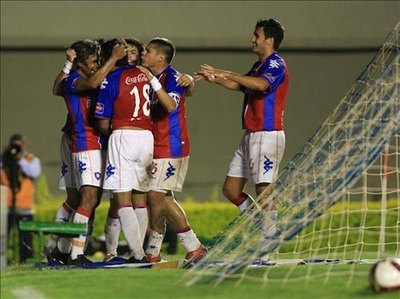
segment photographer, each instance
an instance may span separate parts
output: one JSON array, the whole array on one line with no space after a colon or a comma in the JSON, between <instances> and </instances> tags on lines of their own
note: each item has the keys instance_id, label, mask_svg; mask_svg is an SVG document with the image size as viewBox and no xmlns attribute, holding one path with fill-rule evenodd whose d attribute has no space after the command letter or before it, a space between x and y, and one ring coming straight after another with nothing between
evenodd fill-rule
<instances>
[{"instance_id":1,"label":"photographer","mask_svg":"<svg viewBox=\"0 0 400 299\"><path fill-rule=\"evenodd\" d=\"M7 199L8 209L8 235L10 235L11 228L18 225L21 220L33 220L34 212L34 200L35 192L34 179L37 179L41 173L41 166L39 158L28 152L26 148L26 138L20 134L13 134L10 139L8 147L4 151L1 158L1 184L8 187ZM18 230L19 236L19 246L20 262L25 262L27 258L33 257L32 234L24 232ZM16 248L16 244L13 244L14 251Z\"/></svg>"}]
</instances>

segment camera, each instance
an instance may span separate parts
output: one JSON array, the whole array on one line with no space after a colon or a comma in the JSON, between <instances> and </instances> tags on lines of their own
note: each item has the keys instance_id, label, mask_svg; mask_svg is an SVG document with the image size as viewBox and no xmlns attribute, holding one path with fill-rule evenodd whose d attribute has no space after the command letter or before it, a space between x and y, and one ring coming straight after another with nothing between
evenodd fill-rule
<instances>
[{"instance_id":1,"label":"camera","mask_svg":"<svg viewBox=\"0 0 400 299\"><path fill-rule=\"evenodd\" d=\"M21 151L22 149L21 145L17 144L11 144L6 150L3 157L6 161L9 160L15 160L18 155Z\"/></svg>"}]
</instances>

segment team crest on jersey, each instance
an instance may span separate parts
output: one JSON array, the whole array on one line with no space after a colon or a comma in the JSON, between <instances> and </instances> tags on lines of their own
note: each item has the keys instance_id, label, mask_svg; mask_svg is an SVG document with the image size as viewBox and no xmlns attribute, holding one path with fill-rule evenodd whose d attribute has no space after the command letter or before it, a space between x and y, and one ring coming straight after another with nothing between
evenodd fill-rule
<instances>
[{"instance_id":1,"label":"team crest on jersey","mask_svg":"<svg viewBox=\"0 0 400 299\"><path fill-rule=\"evenodd\" d=\"M94 175L97 180L100 180L101 178L101 173L99 172L95 172Z\"/></svg>"},{"instance_id":2,"label":"team crest on jersey","mask_svg":"<svg viewBox=\"0 0 400 299\"><path fill-rule=\"evenodd\" d=\"M172 164L169 161L168 163L169 167L167 169L166 176L164 180L165 181L175 174L176 168L174 168Z\"/></svg>"},{"instance_id":3,"label":"team crest on jersey","mask_svg":"<svg viewBox=\"0 0 400 299\"><path fill-rule=\"evenodd\" d=\"M269 67L270 69L273 68L279 68L279 64L277 60L275 60L271 59L269 63Z\"/></svg>"},{"instance_id":4,"label":"team crest on jersey","mask_svg":"<svg viewBox=\"0 0 400 299\"><path fill-rule=\"evenodd\" d=\"M96 106L96 113L101 114L105 113L104 112L104 104L100 103L97 103Z\"/></svg>"},{"instance_id":5,"label":"team crest on jersey","mask_svg":"<svg viewBox=\"0 0 400 299\"><path fill-rule=\"evenodd\" d=\"M263 169L264 167L264 173L262 174L265 174L273 168L273 163L265 154L264 156L264 164Z\"/></svg>"},{"instance_id":6,"label":"team crest on jersey","mask_svg":"<svg viewBox=\"0 0 400 299\"><path fill-rule=\"evenodd\" d=\"M180 100L180 96L179 94L175 92L168 93L168 95L179 105Z\"/></svg>"},{"instance_id":7,"label":"team crest on jersey","mask_svg":"<svg viewBox=\"0 0 400 299\"><path fill-rule=\"evenodd\" d=\"M276 80L276 76L275 78L272 73L267 73L266 76L268 80L272 83Z\"/></svg>"}]
</instances>

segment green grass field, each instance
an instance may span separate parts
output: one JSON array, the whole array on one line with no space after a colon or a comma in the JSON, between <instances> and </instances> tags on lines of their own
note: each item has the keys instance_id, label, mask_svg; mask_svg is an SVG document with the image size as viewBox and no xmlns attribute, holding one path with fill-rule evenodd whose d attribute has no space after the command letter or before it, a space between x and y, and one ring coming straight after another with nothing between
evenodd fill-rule
<instances>
[{"instance_id":1,"label":"green grass field","mask_svg":"<svg viewBox=\"0 0 400 299\"><path fill-rule=\"evenodd\" d=\"M217 286L206 282L189 287L183 283L190 278L187 270L181 269L92 269L61 270L37 269L31 265L21 265L11 262L10 266L1 271L1 299L39 298L44 299L83 298L154 298L158 299L171 298L266 298L270 299L279 298L309 299L314 298L328 299L347 298L355 299L360 298L400 298L400 293L375 293L369 288L368 273L371 265L365 264L340 265L286 266L248 269L245 276L240 274L225 280ZM228 223L238 215L237 209L229 203L217 201L201 203L188 200L183 205L192 226L201 240L207 244ZM43 196L37 208L36 220L51 221L62 199L47 199ZM104 200L96 213L96 224L94 236L103 234L103 225L109 204ZM182 247L178 247L178 254L171 256L162 255L168 260L182 259L185 253ZM348 208L338 205L330 210L334 212L349 208L355 210L359 209L360 203L356 202ZM293 250L294 246L293 242L288 242L279 255ZM333 217L332 227L343 225L338 217ZM377 223L377 215L371 214L366 223ZM354 226L358 226L361 220L360 216L351 218ZM291 279L287 284L278 279L286 276L290 272ZM399 202L395 200L388 203L388 207L396 206ZM324 227L325 221L320 221L320 227ZM370 208L378 208L374 202ZM310 230L306 229L305 234Z\"/></svg>"},{"instance_id":2,"label":"green grass field","mask_svg":"<svg viewBox=\"0 0 400 299\"><path fill-rule=\"evenodd\" d=\"M76 270L37 270L29 266L9 267L1 273L1 299L24 298L55 298L59 299L74 298L91 298L95 299L104 298L152 298L156 299L179 298L201 299L212 298L266 298L270 299L277 298L290 298L303 299L320 298L326 299L349 298L354 299L377 298L381 299L400 298L400 293L375 293L368 287L368 279L363 275L354 277L350 286L347 286L348 276L331 277L325 285L324 277L312 279L308 282L301 281L284 284L271 283L264 285L258 281L252 280L245 280L238 284L236 280L232 279L226 280L218 286L213 286L209 284L202 284L189 287L183 284L182 277L186 270L182 269L106 269L86 270L82 269ZM253 269L253 274L261 278L265 269ZM274 268L278 275L285 275L285 267ZM305 272L297 274L305 276L307 267L298 267L295 271ZM360 265L365 270L369 269L369 265ZM344 270L350 265L343 265Z\"/></svg>"}]
</instances>

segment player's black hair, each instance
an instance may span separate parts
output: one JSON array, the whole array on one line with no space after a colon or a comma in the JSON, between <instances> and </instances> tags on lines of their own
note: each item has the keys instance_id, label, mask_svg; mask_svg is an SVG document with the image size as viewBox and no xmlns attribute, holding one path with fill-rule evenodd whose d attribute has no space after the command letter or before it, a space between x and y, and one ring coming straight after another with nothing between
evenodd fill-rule
<instances>
[{"instance_id":1,"label":"player's black hair","mask_svg":"<svg viewBox=\"0 0 400 299\"><path fill-rule=\"evenodd\" d=\"M75 50L76 56L75 60L74 61L73 69L76 69L79 62L85 65L86 65L86 61L90 55L97 54L99 57L100 53L100 46L98 42L88 39L83 39L85 40L80 40L73 43L70 47L71 49Z\"/></svg>"},{"instance_id":2,"label":"player's black hair","mask_svg":"<svg viewBox=\"0 0 400 299\"><path fill-rule=\"evenodd\" d=\"M114 46L120 42L120 40L116 38L112 38L110 39L104 40L101 47L101 59L103 63L105 62L111 57ZM123 66L128 65L127 58L127 56L124 57L116 62L116 66Z\"/></svg>"},{"instance_id":3,"label":"player's black hair","mask_svg":"<svg viewBox=\"0 0 400 299\"><path fill-rule=\"evenodd\" d=\"M132 46L136 47L136 48L138 51L138 58L136 62L137 65L139 65L143 62L142 61L141 57L144 50L144 45L140 41L135 38L127 38L129 39L124 39L126 43Z\"/></svg>"},{"instance_id":4,"label":"player's black hair","mask_svg":"<svg viewBox=\"0 0 400 299\"><path fill-rule=\"evenodd\" d=\"M150 40L151 41L147 44L153 44L157 47L159 52L161 52L166 55L166 60L169 65L173 59L175 55L176 49L173 43L168 39L164 38L157 37Z\"/></svg>"},{"instance_id":5,"label":"player's black hair","mask_svg":"<svg viewBox=\"0 0 400 299\"><path fill-rule=\"evenodd\" d=\"M261 27L261 29L262 27L264 32L265 38L268 38L273 37L274 39L274 50L278 50L282 41L284 37L284 32L285 30L283 26L280 22L276 20L271 18L272 19L259 19L256 24L255 28L256 30Z\"/></svg>"}]
</instances>

